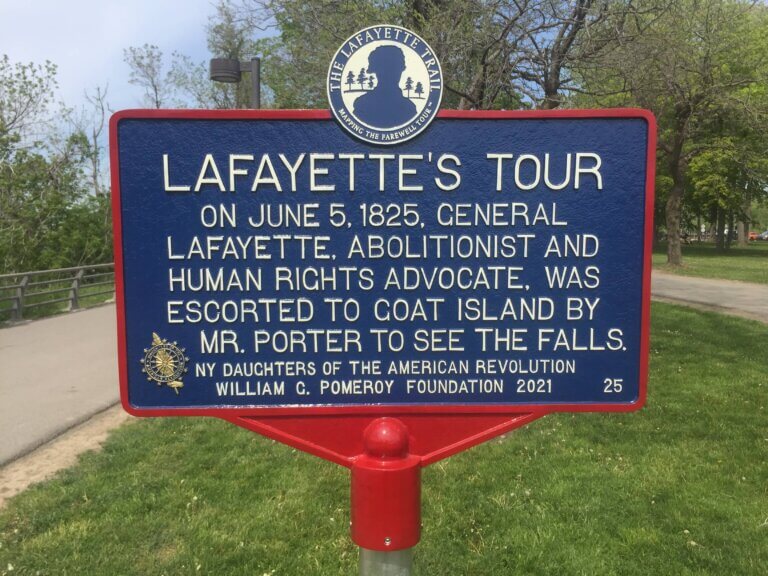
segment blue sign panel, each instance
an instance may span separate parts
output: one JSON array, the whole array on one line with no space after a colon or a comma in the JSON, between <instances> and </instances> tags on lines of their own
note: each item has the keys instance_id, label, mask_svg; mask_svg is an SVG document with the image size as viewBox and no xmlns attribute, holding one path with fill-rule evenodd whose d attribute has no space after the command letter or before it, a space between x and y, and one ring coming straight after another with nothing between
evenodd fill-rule
<instances>
[{"instance_id":1,"label":"blue sign panel","mask_svg":"<svg viewBox=\"0 0 768 576\"><path fill-rule=\"evenodd\" d=\"M420 407L450 410L456 407L501 407L618 410L643 404L647 366L648 264L652 118L639 111L605 111L592 113L443 114L422 135L392 148L370 145L353 138L324 112L284 113L120 113L112 122L122 392L124 400L134 411L308 407Z\"/></svg>"}]
</instances>

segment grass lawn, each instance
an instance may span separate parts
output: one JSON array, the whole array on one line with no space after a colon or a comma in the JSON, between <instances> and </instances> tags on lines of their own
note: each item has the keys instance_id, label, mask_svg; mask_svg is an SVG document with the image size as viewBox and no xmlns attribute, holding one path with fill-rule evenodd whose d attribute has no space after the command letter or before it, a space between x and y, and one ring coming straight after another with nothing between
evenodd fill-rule
<instances>
[{"instance_id":1,"label":"grass lawn","mask_svg":"<svg viewBox=\"0 0 768 576\"><path fill-rule=\"evenodd\" d=\"M690 276L718 278L768 284L768 242L753 242L749 246L742 248L735 246L724 252L716 252L714 244L710 243L683 245L683 267L674 268L667 266L666 246L653 253L653 267L660 270Z\"/></svg>"},{"instance_id":2,"label":"grass lawn","mask_svg":"<svg viewBox=\"0 0 768 576\"><path fill-rule=\"evenodd\" d=\"M768 332L762 324L657 303L653 309L652 366L648 406L637 414L549 415L520 430L427 468L423 474L424 532L415 557L415 573L423 575L768 575L768 454ZM0 574L49 575L275 575L356 574L356 550L348 536L348 471L213 419L158 419L129 424L113 434L102 452L85 454L78 465L14 498L0 513Z\"/></svg>"}]
</instances>

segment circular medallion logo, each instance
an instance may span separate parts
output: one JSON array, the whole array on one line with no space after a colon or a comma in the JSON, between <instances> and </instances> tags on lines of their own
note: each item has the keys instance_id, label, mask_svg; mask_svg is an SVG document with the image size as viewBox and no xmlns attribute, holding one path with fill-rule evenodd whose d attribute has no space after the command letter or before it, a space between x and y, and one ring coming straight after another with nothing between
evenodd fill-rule
<instances>
[{"instance_id":1,"label":"circular medallion logo","mask_svg":"<svg viewBox=\"0 0 768 576\"><path fill-rule=\"evenodd\" d=\"M189 359L185 354L185 349L178 346L176 342L170 342L166 339L161 338L157 333L153 333L152 347L144 349L144 358L140 361L143 367L142 372L146 374L148 381L154 381L158 386L167 385L178 395L179 389L183 387L181 379L188 370L186 366Z\"/></svg>"},{"instance_id":2,"label":"circular medallion logo","mask_svg":"<svg viewBox=\"0 0 768 576\"><path fill-rule=\"evenodd\" d=\"M375 144L392 145L407 141L422 132L436 116L442 98L443 80L440 64L430 46L416 34L400 26L376 25L362 30L353 35L339 48L329 67L327 89L331 109L338 122L349 132L363 141Z\"/></svg>"}]
</instances>

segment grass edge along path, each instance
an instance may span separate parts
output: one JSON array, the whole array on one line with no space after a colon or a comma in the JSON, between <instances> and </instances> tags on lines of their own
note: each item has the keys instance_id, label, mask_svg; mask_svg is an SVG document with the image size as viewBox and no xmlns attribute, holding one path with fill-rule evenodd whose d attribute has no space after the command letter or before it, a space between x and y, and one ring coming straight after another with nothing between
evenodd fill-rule
<instances>
[{"instance_id":1,"label":"grass edge along path","mask_svg":"<svg viewBox=\"0 0 768 576\"><path fill-rule=\"evenodd\" d=\"M764 355L755 351L768 349L767 327L758 323L662 304L653 304L649 405L637 414L554 414L508 435L426 468L423 475L424 534L415 554L415 574L526 575L763 575L768 573L768 428L768 372ZM355 574L357 553L348 536L348 471L211 418L142 420L117 430L99 453L85 453L76 466L12 499L0 513L0 575L248 574L264 575Z\"/></svg>"},{"instance_id":2,"label":"grass edge along path","mask_svg":"<svg viewBox=\"0 0 768 576\"><path fill-rule=\"evenodd\" d=\"M666 247L662 247L655 251L652 256L653 268L665 272L686 276L732 280L764 284L768 284L768 242L754 242L745 247L734 246L725 252L717 252L714 245L710 243L696 243L683 246L683 266L675 267L667 265Z\"/></svg>"}]
</instances>

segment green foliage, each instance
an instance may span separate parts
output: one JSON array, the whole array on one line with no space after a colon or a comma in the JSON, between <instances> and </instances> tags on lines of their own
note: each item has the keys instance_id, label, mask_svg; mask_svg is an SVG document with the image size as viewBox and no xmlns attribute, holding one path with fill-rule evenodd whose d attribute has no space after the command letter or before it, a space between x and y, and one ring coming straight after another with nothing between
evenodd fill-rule
<instances>
[{"instance_id":1,"label":"green foliage","mask_svg":"<svg viewBox=\"0 0 768 576\"><path fill-rule=\"evenodd\" d=\"M768 64L764 56L768 47L768 13L762 5L740 0L683 0L667 4L661 13L639 11L637 18L628 21L625 33L631 41L603 54L602 66L590 70L584 75L585 90L592 97L582 96L580 102L591 101L600 104L630 104L652 109L658 121L658 166L657 223L666 218L671 263L679 264L679 233L690 227L692 221L700 218L707 222L717 222L721 244L726 221L746 218L750 201L765 194L768 178L768 144L764 137L768 124L768 100L765 96L768 82Z\"/></svg>"},{"instance_id":2,"label":"green foliage","mask_svg":"<svg viewBox=\"0 0 768 576\"><path fill-rule=\"evenodd\" d=\"M444 108L515 109L537 106L557 107L574 84L574 70L617 42L622 23L634 10L631 3L617 1L596 3L590 0L514 2L495 0L488 2L467 2L463 0L370 0L354 2L305 2L301 0L221 0L209 27L209 47L214 56L251 51L261 54L264 61L263 79L269 105L281 108L326 108L325 79L328 63L337 49L349 36L367 26L385 23L401 25L414 30L428 41L442 62L445 88L443 103ZM258 40L250 46L246 40L265 30L275 31L273 35ZM198 75L183 74L178 77L187 88ZM192 72L194 67L188 62L179 69Z\"/></svg>"},{"instance_id":3,"label":"green foliage","mask_svg":"<svg viewBox=\"0 0 768 576\"><path fill-rule=\"evenodd\" d=\"M140 47L130 47L124 50L124 60L130 67L129 83L144 88L144 105L158 109L166 105L170 95L169 90L168 73L164 71L162 51L155 45L145 44Z\"/></svg>"},{"instance_id":4,"label":"green foliage","mask_svg":"<svg viewBox=\"0 0 768 576\"><path fill-rule=\"evenodd\" d=\"M89 139L79 132L69 135L60 146L54 148L52 131L47 126L47 108L51 88L55 82L53 65L11 65L6 57L0 58L0 119L0 273L63 267L111 260L111 227L108 197L95 197L86 185L85 166L93 152ZM45 136L47 141L36 141L35 136Z\"/></svg>"},{"instance_id":5,"label":"green foliage","mask_svg":"<svg viewBox=\"0 0 768 576\"><path fill-rule=\"evenodd\" d=\"M52 97L51 93L56 84L55 80L56 66L48 61L44 65L12 63L7 55L1 55L0 60L0 160L7 158L9 151L8 144L30 136L30 132L40 121Z\"/></svg>"},{"instance_id":6,"label":"green foliage","mask_svg":"<svg viewBox=\"0 0 768 576\"><path fill-rule=\"evenodd\" d=\"M111 242L108 198L91 196L83 187L82 158L65 155L47 155L26 150L16 150L12 161L0 163L0 271L5 272L57 268L111 260Z\"/></svg>"},{"instance_id":7,"label":"green foliage","mask_svg":"<svg viewBox=\"0 0 768 576\"><path fill-rule=\"evenodd\" d=\"M273 19L276 32L275 36L257 41L256 47L263 55L263 80L271 95L271 104L277 108L328 108L325 84L328 65L335 52L345 39L363 27L384 22L396 24L404 22L405 7L402 3L386 1L308 3L301 0L267 1L263 10L253 2L243 2L240 9L250 16L250 22L254 29L262 24L264 19Z\"/></svg>"},{"instance_id":8,"label":"green foliage","mask_svg":"<svg viewBox=\"0 0 768 576\"><path fill-rule=\"evenodd\" d=\"M88 194L76 203L69 206L59 228L49 237L46 248L41 254L41 258L47 257L49 263L44 267L64 267L112 261L111 206L109 197L104 195L96 196Z\"/></svg>"},{"instance_id":9,"label":"green foliage","mask_svg":"<svg viewBox=\"0 0 768 576\"><path fill-rule=\"evenodd\" d=\"M768 201L759 202L755 201L751 207L751 214L753 221L752 230L759 231L768 230Z\"/></svg>"},{"instance_id":10,"label":"green foliage","mask_svg":"<svg viewBox=\"0 0 768 576\"><path fill-rule=\"evenodd\" d=\"M688 174L692 200L706 206L712 206L724 210L738 210L743 201L744 181L741 162L743 158L737 142L733 138L726 137L716 139L711 146L703 150L690 160Z\"/></svg>"}]
</instances>

